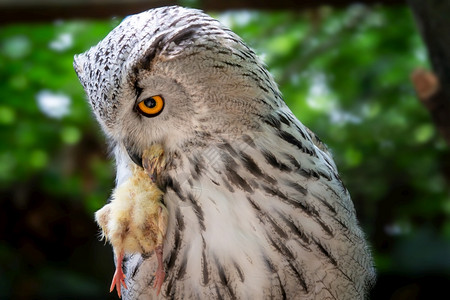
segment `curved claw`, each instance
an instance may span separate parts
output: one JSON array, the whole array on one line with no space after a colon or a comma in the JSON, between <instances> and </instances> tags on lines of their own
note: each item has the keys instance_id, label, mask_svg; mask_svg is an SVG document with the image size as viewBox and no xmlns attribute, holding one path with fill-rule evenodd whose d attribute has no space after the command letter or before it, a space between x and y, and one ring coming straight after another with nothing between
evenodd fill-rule
<instances>
[{"instance_id":1,"label":"curved claw","mask_svg":"<svg viewBox=\"0 0 450 300\"><path fill-rule=\"evenodd\" d=\"M121 299L121 286L122 284L126 290L127 288L125 281L125 277L126 277L123 272L122 267L123 253L120 253L117 259L117 264L115 273L113 277L112 283L110 288L110 292L114 291L114 287L116 287L119 299L120 297Z\"/></svg>"}]
</instances>

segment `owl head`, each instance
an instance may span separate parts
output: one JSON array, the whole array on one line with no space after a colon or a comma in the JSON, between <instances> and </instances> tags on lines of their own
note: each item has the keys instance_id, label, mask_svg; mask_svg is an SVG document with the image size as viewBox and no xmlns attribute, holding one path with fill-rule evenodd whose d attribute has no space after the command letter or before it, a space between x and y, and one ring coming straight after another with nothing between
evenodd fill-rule
<instances>
[{"instance_id":1,"label":"owl head","mask_svg":"<svg viewBox=\"0 0 450 300\"><path fill-rule=\"evenodd\" d=\"M115 143L122 143L128 150L138 154L154 143L159 143L170 149L191 142L199 142L207 138L219 138L223 134L231 135L257 129L262 118L282 103L281 96L271 76L252 50L236 35L218 21L197 10L174 6L155 9L128 17L100 42L85 53L75 56L74 67L79 78L85 89L94 113L107 136Z\"/></svg>"}]
</instances>

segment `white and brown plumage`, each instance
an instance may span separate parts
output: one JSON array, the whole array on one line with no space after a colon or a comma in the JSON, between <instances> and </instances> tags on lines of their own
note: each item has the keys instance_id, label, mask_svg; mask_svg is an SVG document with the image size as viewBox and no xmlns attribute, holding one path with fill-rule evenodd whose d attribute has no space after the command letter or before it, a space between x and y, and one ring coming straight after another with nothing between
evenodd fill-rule
<instances>
[{"instance_id":1,"label":"white and brown plumage","mask_svg":"<svg viewBox=\"0 0 450 300\"><path fill-rule=\"evenodd\" d=\"M178 7L163 7L128 17L99 44L75 59L74 66L88 96L95 115L114 147L117 166L117 183L118 187L131 176L132 161L140 165L144 150L157 143L164 148L167 164L158 174L156 185L164 193L162 201L168 210L168 224L163 250L163 260L166 277L158 296L152 286L158 263L156 257L137 254L124 255L124 265L127 289L122 292L125 299L171 298L178 299L265 299L269 298L306 299L363 299L374 279L372 259L362 232L358 226L350 196L341 181L331 156L315 135L299 122L285 104L273 79L252 50L237 36L218 22L200 11Z\"/></svg>"}]
</instances>

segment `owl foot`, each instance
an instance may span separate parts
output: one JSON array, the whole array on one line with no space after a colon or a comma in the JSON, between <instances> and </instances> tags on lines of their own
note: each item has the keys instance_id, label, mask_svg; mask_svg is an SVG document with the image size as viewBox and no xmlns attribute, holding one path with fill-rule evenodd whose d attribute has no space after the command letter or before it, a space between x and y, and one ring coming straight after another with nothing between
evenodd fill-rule
<instances>
[{"instance_id":1,"label":"owl foot","mask_svg":"<svg viewBox=\"0 0 450 300\"><path fill-rule=\"evenodd\" d=\"M157 269L155 273L155 280L153 288L157 288L157 295L159 295L165 276L165 273L163 265L163 254L162 245L160 245L155 248L155 252L157 257L158 262L158 266Z\"/></svg>"},{"instance_id":2,"label":"owl foot","mask_svg":"<svg viewBox=\"0 0 450 300\"><path fill-rule=\"evenodd\" d=\"M125 277L126 277L123 273L122 266L123 256L123 252L122 252L118 255L117 260L116 269L115 273L113 277L112 283L110 288L110 292L114 291L114 287L116 287L119 299L120 297L121 299L121 284L123 285L126 290L127 288L125 281Z\"/></svg>"}]
</instances>

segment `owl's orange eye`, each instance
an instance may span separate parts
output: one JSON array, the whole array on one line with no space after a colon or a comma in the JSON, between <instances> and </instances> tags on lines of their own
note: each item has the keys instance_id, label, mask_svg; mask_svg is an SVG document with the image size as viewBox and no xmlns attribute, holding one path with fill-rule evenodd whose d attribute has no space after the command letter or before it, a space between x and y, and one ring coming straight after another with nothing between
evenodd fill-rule
<instances>
[{"instance_id":1,"label":"owl's orange eye","mask_svg":"<svg viewBox=\"0 0 450 300\"><path fill-rule=\"evenodd\" d=\"M164 100L160 95L156 95L145 99L141 101L137 104L137 108L138 112L147 117L154 117L160 114L162 111L164 107Z\"/></svg>"}]
</instances>

